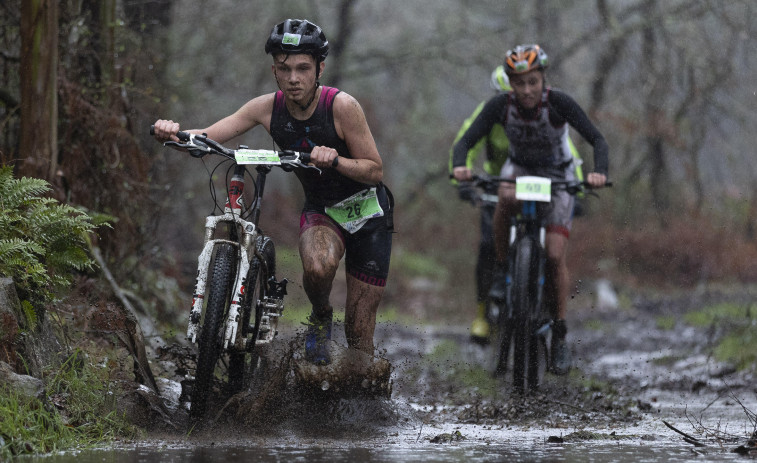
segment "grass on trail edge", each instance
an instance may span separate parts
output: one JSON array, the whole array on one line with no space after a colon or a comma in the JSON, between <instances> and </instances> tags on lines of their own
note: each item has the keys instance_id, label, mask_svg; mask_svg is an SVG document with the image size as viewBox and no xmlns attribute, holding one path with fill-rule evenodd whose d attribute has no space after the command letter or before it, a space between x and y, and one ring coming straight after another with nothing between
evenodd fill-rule
<instances>
[{"instance_id":1,"label":"grass on trail edge","mask_svg":"<svg viewBox=\"0 0 757 463\"><path fill-rule=\"evenodd\" d=\"M130 439L138 436L141 432L116 411L116 398L121 394L112 388L112 382L108 380L109 366L96 367L88 362L82 351L76 351L59 369L47 376L45 390L42 399L25 396L4 385L0 385L0 462L19 455L41 454L75 448L89 447L119 439Z\"/></svg>"}]
</instances>

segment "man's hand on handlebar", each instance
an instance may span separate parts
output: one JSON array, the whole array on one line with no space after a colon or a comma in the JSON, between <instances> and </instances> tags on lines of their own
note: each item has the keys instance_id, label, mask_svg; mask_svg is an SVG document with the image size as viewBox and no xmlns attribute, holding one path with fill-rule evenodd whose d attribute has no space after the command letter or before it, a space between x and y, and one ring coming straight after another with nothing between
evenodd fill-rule
<instances>
[{"instance_id":1,"label":"man's hand on handlebar","mask_svg":"<svg viewBox=\"0 0 757 463\"><path fill-rule=\"evenodd\" d=\"M586 182L593 188L601 188L605 186L607 181L607 176L603 174L594 172L588 174L586 178Z\"/></svg>"},{"instance_id":2,"label":"man's hand on handlebar","mask_svg":"<svg viewBox=\"0 0 757 463\"><path fill-rule=\"evenodd\" d=\"M332 148L321 146L315 146L310 153L310 163L314 166L321 169L335 167L338 163L338 154L336 150Z\"/></svg>"},{"instance_id":3,"label":"man's hand on handlebar","mask_svg":"<svg viewBox=\"0 0 757 463\"><path fill-rule=\"evenodd\" d=\"M472 170L463 166L453 167L453 171L452 173L454 178L459 181L468 181L472 180L473 176L472 174Z\"/></svg>"},{"instance_id":4,"label":"man's hand on handlebar","mask_svg":"<svg viewBox=\"0 0 757 463\"><path fill-rule=\"evenodd\" d=\"M171 141L180 142L179 138L175 135L180 131L180 124L170 120L159 120L155 122L153 129L153 133L155 138L160 142Z\"/></svg>"}]
</instances>

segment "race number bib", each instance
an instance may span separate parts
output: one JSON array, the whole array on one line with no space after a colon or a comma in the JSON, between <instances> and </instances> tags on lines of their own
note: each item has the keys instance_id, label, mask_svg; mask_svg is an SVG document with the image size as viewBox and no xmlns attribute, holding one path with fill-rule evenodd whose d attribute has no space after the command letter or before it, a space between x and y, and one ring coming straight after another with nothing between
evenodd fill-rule
<instances>
[{"instance_id":1,"label":"race number bib","mask_svg":"<svg viewBox=\"0 0 757 463\"><path fill-rule=\"evenodd\" d=\"M240 149L235 151L235 159L238 164L253 164L276 165L280 165L281 161L279 156L276 151L266 150Z\"/></svg>"},{"instance_id":2,"label":"race number bib","mask_svg":"<svg viewBox=\"0 0 757 463\"><path fill-rule=\"evenodd\" d=\"M357 232L370 219L383 216L384 213L378 201L376 186L369 189L361 191L330 207L325 208L325 213L351 234Z\"/></svg>"},{"instance_id":3,"label":"race number bib","mask_svg":"<svg viewBox=\"0 0 757 463\"><path fill-rule=\"evenodd\" d=\"M526 201L551 202L551 179L549 178L533 176L522 176L516 178L516 199Z\"/></svg>"}]
</instances>

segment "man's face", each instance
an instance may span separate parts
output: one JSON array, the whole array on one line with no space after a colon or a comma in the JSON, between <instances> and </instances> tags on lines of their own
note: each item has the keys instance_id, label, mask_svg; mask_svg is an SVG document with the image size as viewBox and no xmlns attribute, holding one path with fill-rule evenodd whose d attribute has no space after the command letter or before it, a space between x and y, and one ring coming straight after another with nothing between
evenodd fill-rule
<instances>
[{"instance_id":1,"label":"man's face","mask_svg":"<svg viewBox=\"0 0 757 463\"><path fill-rule=\"evenodd\" d=\"M285 97L294 101L299 101L310 97L315 86L316 78L316 60L312 55L306 54L278 54L273 56L274 62L272 69L275 77L280 89L284 92ZM325 63L321 63L321 71Z\"/></svg>"},{"instance_id":2,"label":"man's face","mask_svg":"<svg viewBox=\"0 0 757 463\"><path fill-rule=\"evenodd\" d=\"M536 69L522 74L517 74L510 77L510 82L518 102L526 109L531 109L537 106L541 99L541 94L543 89L544 79L542 71Z\"/></svg>"}]
</instances>

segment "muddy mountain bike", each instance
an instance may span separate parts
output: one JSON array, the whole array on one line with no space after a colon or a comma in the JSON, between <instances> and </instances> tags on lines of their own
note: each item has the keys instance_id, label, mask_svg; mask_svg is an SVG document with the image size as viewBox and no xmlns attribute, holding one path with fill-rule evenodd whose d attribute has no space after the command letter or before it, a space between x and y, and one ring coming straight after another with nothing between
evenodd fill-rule
<instances>
[{"instance_id":1,"label":"muddy mountain bike","mask_svg":"<svg viewBox=\"0 0 757 463\"><path fill-rule=\"evenodd\" d=\"M516 197L521 203L521 212L511 218L506 267L504 300L488 297L488 314L496 320L495 365L494 376L505 376L512 348L513 366L512 373L514 390L521 393L538 389L551 362L550 353L552 319L543 302L545 278L546 254L545 246L546 230L545 223L537 213L537 202L549 203L552 199L552 192L562 189L575 196L589 187L589 183L572 180L552 180L548 178L532 176L522 176L515 179L476 176L473 181L476 186L487 187L504 182L515 184Z\"/></svg>"},{"instance_id":2,"label":"muddy mountain bike","mask_svg":"<svg viewBox=\"0 0 757 463\"><path fill-rule=\"evenodd\" d=\"M275 165L289 171L295 168L317 168L309 165L310 154L289 151L253 150L243 146L235 150L227 148L204 135L179 132L177 136L181 142L167 141L164 146L185 150L192 156L199 158L211 154L223 156L228 162L218 164L229 166L226 174L233 173L227 185L227 198L222 214L211 214L206 218L204 245L198 259L197 275L187 330L188 341L197 344L197 364L190 395L190 417L196 419L203 417L215 387L230 395L249 387L260 361L258 348L273 341L277 334L278 321L283 311L288 279L277 280L275 248L273 240L263 233L259 223L266 177ZM254 198L250 207L246 207L243 199L247 166L254 166L257 174L254 184ZM216 195L211 183L211 194L216 202ZM220 208L217 202L214 211Z\"/></svg>"}]
</instances>

